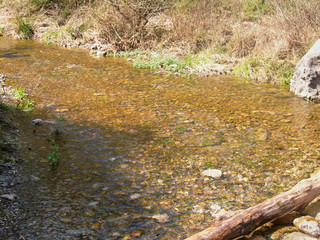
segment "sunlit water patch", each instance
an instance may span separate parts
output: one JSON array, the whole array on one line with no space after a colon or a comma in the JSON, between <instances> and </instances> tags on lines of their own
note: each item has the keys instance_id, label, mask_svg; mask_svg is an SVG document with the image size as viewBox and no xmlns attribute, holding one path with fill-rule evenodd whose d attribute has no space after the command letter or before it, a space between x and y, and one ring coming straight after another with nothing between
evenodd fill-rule
<instances>
[{"instance_id":1,"label":"sunlit water patch","mask_svg":"<svg viewBox=\"0 0 320 240\"><path fill-rule=\"evenodd\" d=\"M247 84L241 81L226 77L197 78L187 79L176 77L157 76L148 71L133 69L126 60L114 58L91 58L86 51L61 49L28 41L16 41L0 39L0 73L7 73L7 84L26 89L36 104L35 111L23 113L20 120L20 125L23 148L25 183L17 189L18 196L25 201L24 206L29 215L17 228L22 235L29 239L120 239L181 239L208 226L213 221L214 211L218 205L227 210L236 210L249 207L293 186L296 182L306 177L318 167L319 157L319 107L291 95L286 88L281 89L277 86ZM59 165L53 169L47 157L53 150L52 144L58 146ZM220 169L224 174L219 180L201 175L205 169ZM41 126L31 126L30 121L39 118L50 122Z\"/></svg>"}]
</instances>

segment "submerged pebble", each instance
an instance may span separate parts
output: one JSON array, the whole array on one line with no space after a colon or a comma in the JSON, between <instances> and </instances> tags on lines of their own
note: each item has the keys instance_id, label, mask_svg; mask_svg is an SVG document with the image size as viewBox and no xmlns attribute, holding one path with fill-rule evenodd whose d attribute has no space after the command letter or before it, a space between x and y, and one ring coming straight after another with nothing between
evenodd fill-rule
<instances>
[{"instance_id":1,"label":"submerged pebble","mask_svg":"<svg viewBox=\"0 0 320 240\"><path fill-rule=\"evenodd\" d=\"M202 175L205 176L212 177L210 178L218 179L222 177L222 171L217 169L209 169L202 171Z\"/></svg>"},{"instance_id":2,"label":"submerged pebble","mask_svg":"<svg viewBox=\"0 0 320 240\"><path fill-rule=\"evenodd\" d=\"M39 126L43 124L44 123L42 119L35 119L31 121L31 124L34 126Z\"/></svg>"},{"instance_id":3,"label":"submerged pebble","mask_svg":"<svg viewBox=\"0 0 320 240\"><path fill-rule=\"evenodd\" d=\"M16 198L16 195L14 194L2 194L1 196L0 194L0 198L1 198L12 201Z\"/></svg>"},{"instance_id":4,"label":"submerged pebble","mask_svg":"<svg viewBox=\"0 0 320 240\"><path fill-rule=\"evenodd\" d=\"M142 197L142 195L140 194L132 194L130 197L130 199L135 200Z\"/></svg>"},{"instance_id":5,"label":"submerged pebble","mask_svg":"<svg viewBox=\"0 0 320 240\"><path fill-rule=\"evenodd\" d=\"M169 221L169 217L168 214L155 214L157 215L153 215L152 218L156 220L160 223L165 223Z\"/></svg>"}]
</instances>

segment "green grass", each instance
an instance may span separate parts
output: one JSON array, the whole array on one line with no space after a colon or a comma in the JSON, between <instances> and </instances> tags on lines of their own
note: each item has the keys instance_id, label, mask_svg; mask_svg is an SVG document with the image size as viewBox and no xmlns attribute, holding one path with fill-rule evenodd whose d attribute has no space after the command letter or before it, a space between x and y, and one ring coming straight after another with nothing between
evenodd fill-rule
<instances>
[{"instance_id":1,"label":"green grass","mask_svg":"<svg viewBox=\"0 0 320 240\"><path fill-rule=\"evenodd\" d=\"M15 20L17 20L18 30L19 34L22 39L28 39L32 38L34 33L33 26L28 20L24 18L19 17Z\"/></svg>"},{"instance_id":2,"label":"green grass","mask_svg":"<svg viewBox=\"0 0 320 240\"><path fill-rule=\"evenodd\" d=\"M185 132L186 131L185 127L181 126L179 126L175 128L175 131L180 132Z\"/></svg>"},{"instance_id":3,"label":"green grass","mask_svg":"<svg viewBox=\"0 0 320 240\"><path fill-rule=\"evenodd\" d=\"M243 5L244 11L243 9L244 14L244 18L246 18L249 20L254 21L260 18L263 14L267 12L268 8L265 0L245 0L244 2L243 0Z\"/></svg>"},{"instance_id":4,"label":"green grass","mask_svg":"<svg viewBox=\"0 0 320 240\"><path fill-rule=\"evenodd\" d=\"M71 35L69 30L67 26L65 26L58 29L60 30L57 31L49 31L44 34L43 33L42 39L45 43L50 44L58 42L62 39L67 40L65 41L71 42L72 40L72 35Z\"/></svg>"},{"instance_id":5,"label":"green grass","mask_svg":"<svg viewBox=\"0 0 320 240\"><path fill-rule=\"evenodd\" d=\"M289 85L292 77L294 73L294 64L289 62L279 61L274 61L266 59L250 58L246 58L236 65L232 73L237 77L246 79L250 81L269 83L275 83L283 85Z\"/></svg>"},{"instance_id":6,"label":"green grass","mask_svg":"<svg viewBox=\"0 0 320 240\"><path fill-rule=\"evenodd\" d=\"M133 63L133 67L141 69L164 70L167 72L178 73L183 76L187 77L191 74L187 72L187 68L191 65L191 59L189 58L182 59L174 57L167 55L163 55L157 52L151 52L139 50L135 50L128 52L120 52L113 55L125 58L132 58Z\"/></svg>"}]
</instances>

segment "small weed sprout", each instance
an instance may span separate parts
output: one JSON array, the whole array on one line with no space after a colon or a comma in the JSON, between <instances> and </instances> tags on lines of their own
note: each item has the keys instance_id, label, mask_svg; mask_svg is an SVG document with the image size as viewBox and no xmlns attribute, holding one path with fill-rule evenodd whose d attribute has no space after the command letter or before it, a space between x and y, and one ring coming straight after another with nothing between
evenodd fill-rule
<instances>
[{"instance_id":1,"label":"small weed sprout","mask_svg":"<svg viewBox=\"0 0 320 240\"><path fill-rule=\"evenodd\" d=\"M47 157L48 160L50 160L50 165L53 167L57 166L59 163L59 159L58 152L59 148L55 143L54 141L51 147L52 151Z\"/></svg>"},{"instance_id":2,"label":"small weed sprout","mask_svg":"<svg viewBox=\"0 0 320 240\"><path fill-rule=\"evenodd\" d=\"M66 119L63 115L58 115L57 121L58 120L59 122L63 122L67 120Z\"/></svg>"},{"instance_id":3,"label":"small weed sprout","mask_svg":"<svg viewBox=\"0 0 320 240\"><path fill-rule=\"evenodd\" d=\"M62 122L66 121L65 117L63 115L59 115L57 118L55 126L55 134L58 135L62 133Z\"/></svg>"}]
</instances>

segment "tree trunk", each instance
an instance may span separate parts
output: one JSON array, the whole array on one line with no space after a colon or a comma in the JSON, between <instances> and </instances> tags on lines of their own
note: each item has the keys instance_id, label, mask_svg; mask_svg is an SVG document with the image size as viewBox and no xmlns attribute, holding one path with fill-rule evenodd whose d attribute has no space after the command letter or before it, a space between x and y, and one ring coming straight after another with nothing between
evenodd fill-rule
<instances>
[{"instance_id":1,"label":"tree trunk","mask_svg":"<svg viewBox=\"0 0 320 240\"><path fill-rule=\"evenodd\" d=\"M210 227L201 232L194 235L185 240L227 240L236 238L248 234L260 226L295 210L302 210L310 202L320 194L320 175L318 174L315 176L301 181L287 192L282 193L255 206L242 211L236 212L235 215L225 220L216 222Z\"/></svg>"}]
</instances>

